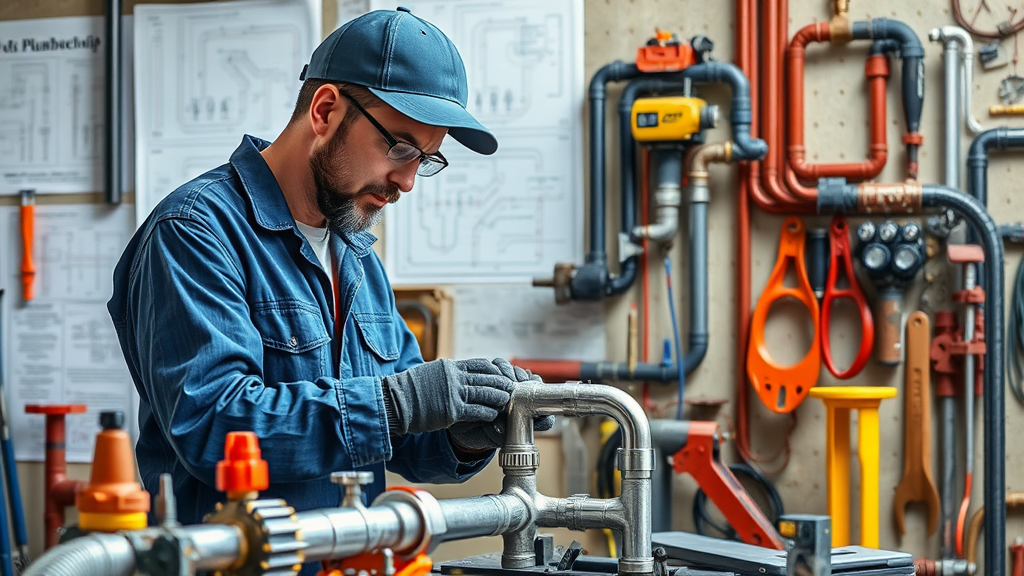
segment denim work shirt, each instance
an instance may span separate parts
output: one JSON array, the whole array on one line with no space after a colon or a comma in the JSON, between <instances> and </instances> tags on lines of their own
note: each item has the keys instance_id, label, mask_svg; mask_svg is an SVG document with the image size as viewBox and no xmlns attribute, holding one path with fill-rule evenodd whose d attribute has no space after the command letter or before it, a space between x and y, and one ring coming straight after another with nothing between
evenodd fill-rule
<instances>
[{"instance_id":1,"label":"denim work shirt","mask_svg":"<svg viewBox=\"0 0 1024 576\"><path fill-rule=\"evenodd\" d=\"M299 511L340 505L341 489L329 481L330 472L344 470L371 470L376 478L364 493L369 502L384 489L384 466L413 482L460 482L480 471L489 459L461 463L454 454L445 431L389 439L380 378L423 362L417 343L396 310L394 296L379 258L370 248L376 237L369 233L331 234L330 249L336 266L343 327L339 347L336 341L334 299L329 276L296 226L275 177L259 152L270 143L247 135L227 163L183 185L161 202L133 237L114 271L114 293L108 305L133 381L140 395L138 462L145 488L156 495L160 473L172 473L181 523L197 523L226 497L215 488L215 467L224 456L225 436L230 431L255 431L269 469L270 487L260 496L282 498Z\"/></svg>"}]
</instances>

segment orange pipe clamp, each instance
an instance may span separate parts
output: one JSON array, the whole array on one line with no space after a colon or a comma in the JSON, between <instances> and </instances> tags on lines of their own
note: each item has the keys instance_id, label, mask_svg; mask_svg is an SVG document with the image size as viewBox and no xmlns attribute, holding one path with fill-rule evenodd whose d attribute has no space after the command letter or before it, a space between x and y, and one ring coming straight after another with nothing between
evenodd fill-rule
<instances>
[{"instance_id":1,"label":"orange pipe clamp","mask_svg":"<svg viewBox=\"0 0 1024 576\"><path fill-rule=\"evenodd\" d=\"M884 168L887 158L886 125L887 112L886 105L886 82L890 74L888 58L884 55L872 55L867 59L864 75L868 78L870 98L870 150L868 159L859 163L843 163L813 164L806 161L804 115L804 92L805 46L811 42L830 42L829 23L819 23L806 26L797 33L790 44L788 55L789 62L788 93L790 99L789 114L789 162L793 171L804 181L816 182L819 178L832 177L843 177L855 180L866 180L877 176Z\"/></svg>"},{"instance_id":2,"label":"orange pipe clamp","mask_svg":"<svg viewBox=\"0 0 1024 576\"><path fill-rule=\"evenodd\" d=\"M841 216L836 216L832 222L830 230L830 263L827 280L826 288L821 307L821 325L819 331L821 336L822 356L825 366L838 379L848 379L860 373L870 357L874 340L874 326L871 310L864 294L860 288L853 270L847 223ZM854 361L845 371L839 371L833 361L830 342L830 317L832 305L835 301L844 298L852 300L858 309L861 323L861 343ZM845 274L849 288L837 288L840 265Z\"/></svg>"},{"instance_id":3,"label":"orange pipe clamp","mask_svg":"<svg viewBox=\"0 0 1024 576\"><path fill-rule=\"evenodd\" d=\"M789 413L797 407L817 381L821 363L821 342L818 334L819 318L819 306L812 289L806 272L804 255L805 245L805 226L798 217L790 217L784 222L781 233L777 261L766 286L754 310L750 328L750 341L747 352L747 374L763 403L771 410L778 413ZM789 367L780 366L770 358L765 339L765 329L767 317L772 304L785 297L796 298L809 312L815 332L810 349L801 361ZM793 288L783 286L788 266L793 267L800 286Z\"/></svg>"}]
</instances>

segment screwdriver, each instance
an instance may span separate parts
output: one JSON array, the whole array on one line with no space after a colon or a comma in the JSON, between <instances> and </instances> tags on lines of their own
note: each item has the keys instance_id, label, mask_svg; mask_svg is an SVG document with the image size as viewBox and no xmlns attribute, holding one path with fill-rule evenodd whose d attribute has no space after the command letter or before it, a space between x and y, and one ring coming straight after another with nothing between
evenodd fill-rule
<instances>
[{"instance_id":1,"label":"screwdriver","mask_svg":"<svg viewBox=\"0 0 1024 576\"><path fill-rule=\"evenodd\" d=\"M34 279L36 271L32 257L34 230L35 190L29 189L21 191L21 205L20 209L23 252L21 269L23 288L23 300L28 301L34 300Z\"/></svg>"}]
</instances>

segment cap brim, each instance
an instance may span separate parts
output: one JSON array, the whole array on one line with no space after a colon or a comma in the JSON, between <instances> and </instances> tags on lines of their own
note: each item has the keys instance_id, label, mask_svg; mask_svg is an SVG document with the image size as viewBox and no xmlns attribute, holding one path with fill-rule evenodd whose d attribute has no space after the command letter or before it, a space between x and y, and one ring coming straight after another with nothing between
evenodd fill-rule
<instances>
[{"instance_id":1,"label":"cap brim","mask_svg":"<svg viewBox=\"0 0 1024 576\"><path fill-rule=\"evenodd\" d=\"M485 155L493 154L497 149L497 142L494 136L464 108L456 102L440 98L413 93L389 91L367 87L370 91L401 113L419 122L430 125L448 128L448 134L472 151Z\"/></svg>"}]
</instances>

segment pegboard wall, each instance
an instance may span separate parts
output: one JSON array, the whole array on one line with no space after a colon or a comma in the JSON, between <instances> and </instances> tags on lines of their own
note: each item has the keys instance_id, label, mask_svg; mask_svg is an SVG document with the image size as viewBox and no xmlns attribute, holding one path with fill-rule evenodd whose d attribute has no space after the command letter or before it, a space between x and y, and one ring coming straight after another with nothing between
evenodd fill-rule
<instances>
[{"instance_id":1,"label":"pegboard wall","mask_svg":"<svg viewBox=\"0 0 1024 576\"><path fill-rule=\"evenodd\" d=\"M688 0L585 0L585 71L588 79L601 66L616 59L631 60L657 27L674 32L684 39L702 33L715 42L714 59L731 62L734 58L736 25L733 2ZM710 270L710 343L705 361L686 381L689 398L724 399L730 402L722 414L734 414L736 369L736 236L737 168L716 164L711 168L709 216ZM861 160L868 151L867 91L863 72L867 43L810 46L807 51L806 100L806 142L811 162ZM825 414L820 402L808 398L792 417L774 415L752 398L752 433L755 451L765 456L781 448L791 425L789 466L774 478L789 513L826 513L825 448ZM925 102L921 131L925 139L920 154L920 180L930 183L942 182L942 130L943 74L941 45L927 40L930 29L955 23L948 0L851 0L850 15L853 20L884 16L906 22L922 41L926 53ZM927 536L924 507L913 506L907 512L907 535L900 539L893 520L893 492L902 475L903 403L901 398L882 403L881 518L881 546L901 549L919 556L938 556L939 534ZM1024 198L1017 192L1018 178L1024 175L1024 165L1014 153L993 153L989 170L989 207L999 224L1024 220ZM811 342L806 318L798 307L782 304L774 309L766 331L772 356L782 363L798 361ZM782 218L754 210L752 222L752 298L755 303L773 266ZM66 0L43 2L9 0L0 4L0 20L103 14L100 0ZM877 181L893 182L903 178L903 121L898 91L899 67L894 64L888 92L888 128L889 162ZM1024 434L1024 408L1007 393L1006 416L1007 450L1007 490L1024 490L1024 454L1013 440ZM607 302L607 359L621 361L626 358L628 308L639 299L639 281L631 292ZM985 127L1024 126L1024 121L989 117L986 107L997 102L997 86L1015 65L988 72L976 68L973 112ZM651 342L672 336L662 270L657 258L651 258ZM41 535L42 491L29 488L42 486L42 464L21 464L20 469L32 535ZM851 361L859 336L853 309L838 309L832 336L839 364ZM827 21L831 14L829 0L792 0L789 9L789 34L809 23ZM542 439L544 457L539 485L546 494L561 495L561 454L558 442ZM461 486L433 490L440 498L495 492L500 484L500 470L493 464L482 475ZM678 478L674 487L676 528L691 530L690 509L695 486L688 478ZM609 183L618 182L615 105L622 85L610 85L608 103ZM852 383L903 387L903 368L886 368L873 362ZM445 545L434 558L455 558L500 548L500 539ZM699 95L722 108L721 118L727 119L730 95L728 87L699 88ZM678 286L686 286L685 236L681 236L671 256ZM675 388L654 386L651 399L667 415L674 413ZM977 422L977 460L972 514L982 500L981 418ZM608 185L607 230L617 230L619 219L616 185ZM1007 245L1006 287L1009 291L1022 250ZM676 291L684 340L688 324L685 289ZM1024 533L1024 524L1011 513L1007 528L1007 542ZM334 0L324 0L324 23L329 33L337 5ZM589 533L584 542L593 553L604 553L603 538ZM708 142L728 140L728 121L708 134ZM100 202L99 193L61 199L70 202ZM919 288L908 293L907 311L916 310ZM596 426L586 430L592 454L596 454ZM72 477L87 478L88 466L71 466ZM827 227L828 218L807 217L808 226ZM1005 11L1008 1L987 0L992 11ZM973 14L980 0L963 0L964 9ZM965 156L971 138L965 131L960 146ZM838 384L823 369L820 384ZM615 255L614 234L609 234L609 253ZM559 531L559 543L568 543L570 534ZM730 462L738 459L730 446L725 453ZM33 537L33 549L38 555L41 537ZM937 458L937 433L933 433L933 458ZM1006 43L1012 57L1016 43Z\"/></svg>"}]
</instances>

